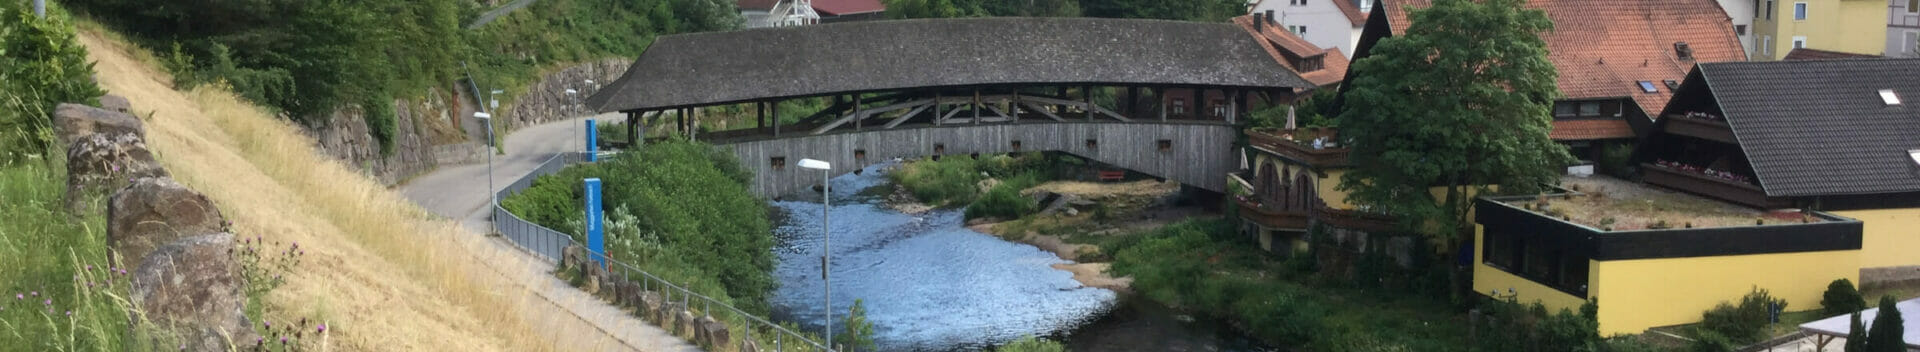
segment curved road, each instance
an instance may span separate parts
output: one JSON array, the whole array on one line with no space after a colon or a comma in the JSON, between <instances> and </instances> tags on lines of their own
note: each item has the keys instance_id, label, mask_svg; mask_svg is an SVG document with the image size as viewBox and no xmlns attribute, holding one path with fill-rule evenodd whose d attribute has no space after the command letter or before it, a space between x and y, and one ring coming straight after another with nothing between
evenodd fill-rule
<instances>
[{"instance_id":1,"label":"curved road","mask_svg":"<svg viewBox=\"0 0 1920 352\"><path fill-rule=\"evenodd\" d=\"M490 194L531 171L550 157L560 152L580 150L583 143L580 134L585 118L574 118L519 129L505 139L506 155L495 155L493 166L494 189L488 190L488 165L484 163L471 165L447 166L413 179L399 187L402 194L419 205L439 215L460 220L463 226L476 233L491 233L486 211ZM515 271L528 277L542 278L547 282L528 282L527 287L544 298L558 309L567 311L580 318L578 322L559 322L544 328L563 329L596 329L615 342L594 345L617 345L606 349L613 351L674 352L700 351L688 342L577 289L551 275L554 265L512 248L511 244L495 236L490 243L519 255L493 263L496 269ZM617 114L599 116L600 119L614 119Z\"/></svg>"}]
</instances>

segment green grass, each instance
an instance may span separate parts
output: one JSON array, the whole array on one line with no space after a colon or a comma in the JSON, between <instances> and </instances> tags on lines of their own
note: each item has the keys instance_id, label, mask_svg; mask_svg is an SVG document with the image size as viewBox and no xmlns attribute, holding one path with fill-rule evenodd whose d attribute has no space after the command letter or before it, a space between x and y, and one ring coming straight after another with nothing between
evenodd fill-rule
<instances>
[{"instance_id":1,"label":"green grass","mask_svg":"<svg viewBox=\"0 0 1920 352\"><path fill-rule=\"evenodd\" d=\"M141 344L151 341L145 332L135 332L147 338L129 337L128 323L127 278L108 264L104 219L100 213L75 217L65 210L63 198L65 178L60 165L31 161L0 166L0 214L7 214L6 221L0 221L0 295L0 341L16 341L0 344L0 351L33 351L44 350L99 351L145 350Z\"/></svg>"}]
</instances>

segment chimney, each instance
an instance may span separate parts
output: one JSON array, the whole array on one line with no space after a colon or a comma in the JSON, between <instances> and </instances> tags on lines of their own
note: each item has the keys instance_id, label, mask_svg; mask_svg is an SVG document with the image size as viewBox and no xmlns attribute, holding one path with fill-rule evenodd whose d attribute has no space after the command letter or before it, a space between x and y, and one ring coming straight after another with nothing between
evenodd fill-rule
<instances>
[{"instance_id":1,"label":"chimney","mask_svg":"<svg viewBox=\"0 0 1920 352\"><path fill-rule=\"evenodd\" d=\"M1265 24L1262 13L1257 12L1252 15L1252 19L1254 31L1257 33L1263 33L1264 29L1263 28Z\"/></svg>"},{"instance_id":2,"label":"chimney","mask_svg":"<svg viewBox=\"0 0 1920 352\"><path fill-rule=\"evenodd\" d=\"M1274 10L1267 10L1265 11L1267 22L1268 20L1269 24L1278 25L1279 23L1276 16L1275 18Z\"/></svg>"},{"instance_id":3,"label":"chimney","mask_svg":"<svg viewBox=\"0 0 1920 352\"><path fill-rule=\"evenodd\" d=\"M1683 60L1693 60L1692 51L1687 43L1683 41L1674 43L1675 53L1677 58Z\"/></svg>"}]
</instances>

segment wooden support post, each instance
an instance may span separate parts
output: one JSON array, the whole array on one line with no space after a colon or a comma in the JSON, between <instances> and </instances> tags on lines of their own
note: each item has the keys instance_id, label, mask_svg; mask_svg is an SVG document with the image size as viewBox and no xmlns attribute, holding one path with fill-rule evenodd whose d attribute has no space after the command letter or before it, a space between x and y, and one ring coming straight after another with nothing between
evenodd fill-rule
<instances>
[{"instance_id":1,"label":"wooden support post","mask_svg":"<svg viewBox=\"0 0 1920 352\"><path fill-rule=\"evenodd\" d=\"M1093 101L1092 86L1083 86L1083 96L1085 105L1083 108L1086 120L1090 122L1094 119L1094 103Z\"/></svg>"},{"instance_id":2,"label":"wooden support post","mask_svg":"<svg viewBox=\"0 0 1920 352\"><path fill-rule=\"evenodd\" d=\"M1168 104L1169 104L1165 95L1166 91L1164 87L1154 88L1154 94L1156 102L1159 108L1159 120L1163 122L1167 121L1168 115Z\"/></svg>"},{"instance_id":3,"label":"wooden support post","mask_svg":"<svg viewBox=\"0 0 1920 352\"><path fill-rule=\"evenodd\" d=\"M1139 88L1136 86L1128 86L1127 90L1125 107L1126 115L1130 117L1138 117L1138 98Z\"/></svg>"},{"instance_id":4,"label":"wooden support post","mask_svg":"<svg viewBox=\"0 0 1920 352\"><path fill-rule=\"evenodd\" d=\"M972 124L978 125L980 121L981 117L980 110L981 110L980 103L981 105L980 92L977 90L975 90L971 107L972 111L973 119Z\"/></svg>"},{"instance_id":5,"label":"wooden support post","mask_svg":"<svg viewBox=\"0 0 1920 352\"><path fill-rule=\"evenodd\" d=\"M778 100L767 103L769 104L769 113L772 124L772 134L774 137L778 137L780 133L780 117L778 107Z\"/></svg>"},{"instance_id":6,"label":"wooden support post","mask_svg":"<svg viewBox=\"0 0 1920 352\"><path fill-rule=\"evenodd\" d=\"M1191 90L1191 94L1194 110L1192 110L1194 116L1196 120L1204 120L1209 113L1205 94L1205 87L1196 87Z\"/></svg>"},{"instance_id":7,"label":"wooden support post","mask_svg":"<svg viewBox=\"0 0 1920 352\"><path fill-rule=\"evenodd\" d=\"M1227 99L1228 108L1226 115L1226 119L1229 124L1231 124L1235 122L1238 112L1238 102L1239 98L1237 95L1237 90L1230 89L1222 91L1228 94Z\"/></svg>"},{"instance_id":8,"label":"wooden support post","mask_svg":"<svg viewBox=\"0 0 1920 352\"><path fill-rule=\"evenodd\" d=\"M755 102L756 112L756 123L755 128L764 130L766 127L766 106L764 102Z\"/></svg>"},{"instance_id":9,"label":"wooden support post","mask_svg":"<svg viewBox=\"0 0 1920 352\"><path fill-rule=\"evenodd\" d=\"M1020 100L1018 91L1016 88L1012 93L1007 105L1010 119L1009 124L1017 124L1019 118L1020 110L1018 102Z\"/></svg>"},{"instance_id":10,"label":"wooden support post","mask_svg":"<svg viewBox=\"0 0 1920 352\"><path fill-rule=\"evenodd\" d=\"M1062 86L1057 88L1058 92L1056 96L1062 99L1070 99L1067 87ZM1064 115L1067 111L1067 106L1063 104L1055 104L1054 107L1056 113Z\"/></svg>"},{"instance_id":11,"label":"wooden support post","mask_svg":"<svg viewBox=\"0 0 1920 352\"><path fill-rule=\"evenodd\" d=\"M936 92L934 102L934 115L932 116L933 124L937 126L941 125L944 118L944 106L941 100L941 94L937 93Z\"/></svg>"},{"instance_id":12,"label":"wooden support post","mask_svg":"<svg viewBox=\"0 0 1920 352\"><path fill-rule=\"evenodd\" d=\"M861 115L862 108L861 95L856 93L853 97L853 104L854 102L853 113L856 116L854 122L856 131L860 131L862 127L862 122L866 117Z\"/></svg>"}]
</instances>

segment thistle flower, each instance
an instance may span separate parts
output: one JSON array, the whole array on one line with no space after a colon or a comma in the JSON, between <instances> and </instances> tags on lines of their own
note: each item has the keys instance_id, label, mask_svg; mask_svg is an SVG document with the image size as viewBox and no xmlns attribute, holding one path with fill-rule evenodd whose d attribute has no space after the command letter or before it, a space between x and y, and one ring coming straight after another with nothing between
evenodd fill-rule
<instances>
[{"instance_id":1,"label":"thistle flower","mask_svg":"<svg viewBox=\"0 0 1920 352\"><path fill-rule=\"evenodd\" d=\"M288 343L288 338L284 336L280 337L280 343L284 344L283 345Z\"/></svg>"},{"instance_id":2,"label":"thistle flower","mask_svg":"<svg viewBox=\"0 0 1920 352\"><path fill-rule=\"evenodd\" d=\"M73 314L71 310L67 310L69 311L65 311L65 315L69 317L71 317Z\"/></svg>"},{"instance_id":3,"label":"thistle flower","mask_svg":"<svg viewBox=\"0 0 1920 352\"><path fill-rule=\"evenodd\" d=\"M47 299L43 301L43 305L51 306L51 300L49 299Z\"/></svg>"},{"instance_id":4,"label":"thistle flower","mask_svg":"<svg viewBox=\"0 0 1920 352\"><path fill-rule=\"evenodd\" d=\"M37 297L38 297L38 295L37 291L30 291L30 296Z\"/></svg>"},{"instance_id":5,"label":"thistle flower","mask_svg":"<svg viewBox=\"0 0 1920 352\"><path fill-rule=\"evenodd\" d=\"M16 299L19 300L23 300L25 296L22 294L16 293Z\"/></svg>"},{"instance_id":6,"label":"thistle flower","mask_svg":"<svg viewBox=\"0 0 1920 352\"><path fill-rule=\"evenodd\" d=\"M323 333L326 331L327 327L325 323L320 323L317 328L316 331L318 333Z\"/></svg>"}]
</instances>

